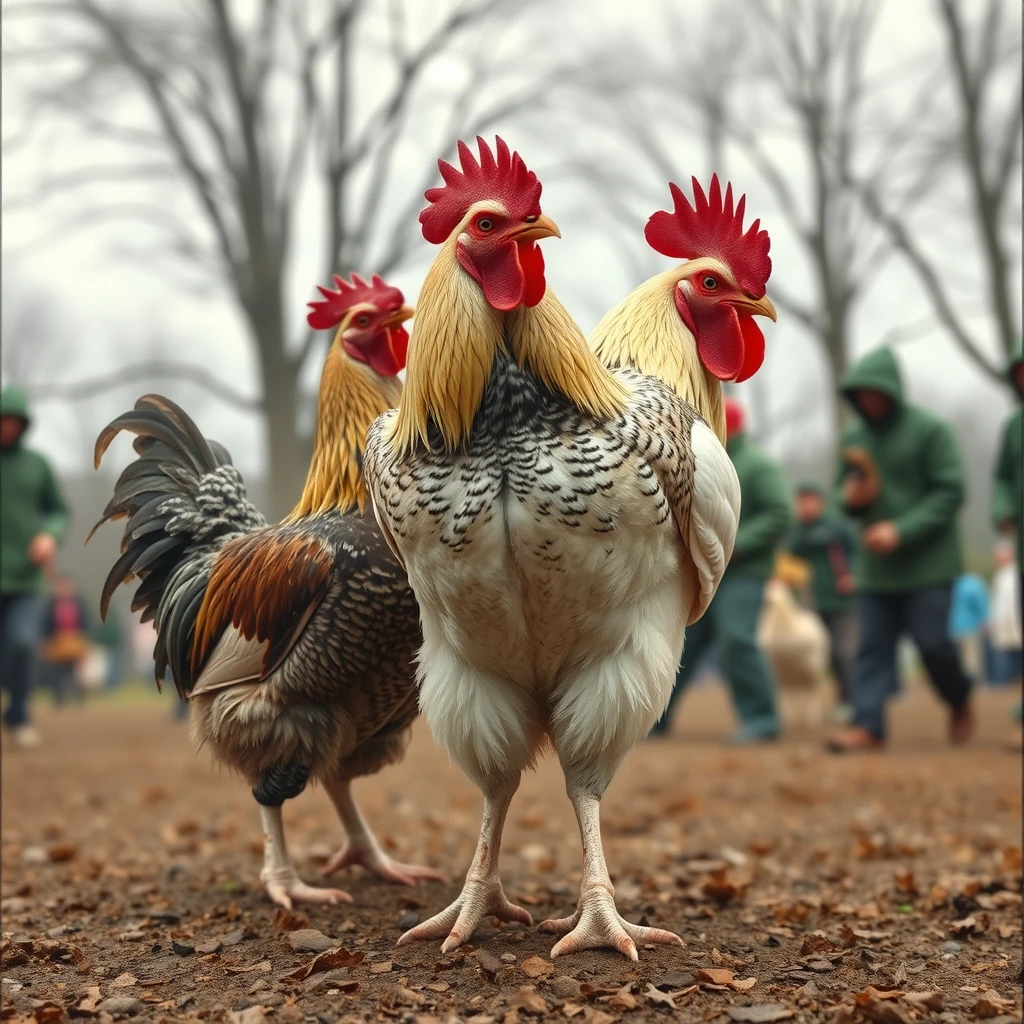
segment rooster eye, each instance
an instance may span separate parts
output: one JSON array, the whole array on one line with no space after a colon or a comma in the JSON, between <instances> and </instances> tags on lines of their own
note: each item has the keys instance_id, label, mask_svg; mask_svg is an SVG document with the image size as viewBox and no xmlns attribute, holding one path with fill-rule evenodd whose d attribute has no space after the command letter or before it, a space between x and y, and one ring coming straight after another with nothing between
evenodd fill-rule
<instances>
[{"instance_id":1,"label":"rooster eye","mask_svg":"<svg viewBox=\"0 0 1024 1024\"><path fill-rule=\"evenodd\" d=\"M356 325L363 327L367 326L370 322L370 317L366 314L362 314L356 318Z\"/></svg>"},{"instance_id":2,"label":"rooster eye","mask_svg":"<svg viewBox=\"0 0 1024 1024\"><path fill-rule=\"evenodd\" d=\"M477 220L477 228L482 231L486 232L491 230L494 225L492 220L487 217L483 217Z\"/></svg>"},{"instance_id":3,"label":"rooster eye","mask_svg":"<svg viewBox=\"0 0 1024 1024\"><path fill-rule=\"evenodd\" d=\"M718 286L718 282L716 278L710 275L706 275L702 280L702 283L705 288L709 290L715 290Z\"/></svg>"}]
</instances>

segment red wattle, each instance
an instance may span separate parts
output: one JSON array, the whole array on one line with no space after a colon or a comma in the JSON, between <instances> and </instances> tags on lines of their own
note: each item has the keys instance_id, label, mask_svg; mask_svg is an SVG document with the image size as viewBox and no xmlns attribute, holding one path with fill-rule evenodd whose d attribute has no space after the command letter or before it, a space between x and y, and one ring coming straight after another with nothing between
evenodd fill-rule
<instances>
[{"instance_id":1,"label":"red wattle","mask_svg":"<svg viewBox=\"0 0 1024 1024\"><path fill-rule=\"evenodd\" d=\"M710 315L698 315L696 335L698 354L705 368L720 380L732 381L736 379L744 365L744 343L736 312L732 307L718 305Z\"/></svg>"},{"instance_id":2,"label":"red wattle","mask_svg":"<svg viewBox=\"0 0 1024 1024\"><path fill-rule=\"evenodd\" d=\"M471 256L466 247L461 244L457 245L457 257L461 266L479 283L489 304L500 312L510 310L522 304L526 285L526 278L518 258L518 248L514 242L507 242L482 250Z\"/></svg>"},{"instance_id":3,"label":"red wattle","mask_svg":"<svg viewBox=\"0 0 1024 1024\"><path fill-rule=\"evenodd\" d=\"M409 339L409 334L403 326L399 325L388 329L389 341L390 347L398 369L404 368L406 364Z\"/></svg>"},{"instance_id":4,"label":"red wattle","mask_svg":"<svg viewBox=\"0 0 1024 1024\"><path fill-rule=\"evenodd\" d=\"M546 290L546 280L544 274L544 261L542 252L536 242L531 242L518 243L518 258L525 277L525 285L522 300L522 304L527 307L536 306L542 299Z\"/></svg>"},{"instance_id":5,"label":"red wattle","mask_svg":"<svg viewBox=\"0 0 1024 1024\"><path fill-rule=\"evenodd\" d=\"M387 330L375 334L372 345L358 346L347 340L343 340L343 346L348 355L357 360L366 363L377 373L386 377L394 376L404 367L404 361L400 362L392 350Z\"/></svg>"},{"instance_id":6,"label":"red wattle","mask_svg":"<svg viewBox=\"0 0 1024 1024\"><path fill-rule=\"evenodd\" d=\"M742 366L734 381L738 383L746 380L753 376L762 365L765 353L765 340L762 331L752 316L740 314L739 319L739 326L743 341L743 355Z\"/></svg>"}]
</instances>

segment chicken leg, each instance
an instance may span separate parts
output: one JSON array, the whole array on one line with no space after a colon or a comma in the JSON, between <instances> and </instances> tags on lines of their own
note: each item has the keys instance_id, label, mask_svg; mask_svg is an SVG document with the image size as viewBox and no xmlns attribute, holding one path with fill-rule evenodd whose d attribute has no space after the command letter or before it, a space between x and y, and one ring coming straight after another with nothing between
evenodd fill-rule
<instances>
[{"instance_id":1,"label":"chicken leg","mask_svg":"<svg viewBox=\"0 0 1024 1024\"><path fill-rule=\"evenodd\" d=\"M498 861L502 831L509 806L519 783L517 779L492 793L486 793L480 833L475 854L459 897L448 908L426 921L405 932L398 940L398 945L422 939L445 937L441 952L446 953L468 941L484 917L493 916L504 922L518 922L532 926L532 916L524 909L509 903L503 891L498 872Z\"/></svg>"},{"instance_id":2,"label":"chicken leg","mask_svg":"<svg viewBox=\"0 0 1024 1024\"><path fill-rule=\"evenodd\" d=\"M576 912L568 918L545 920L540 926L541 930L563 936L551 950L552 958L586 949L610 947L617 949L634 961L638 960L637 943L683 944L680 937L669 931L632 924L618 914L614 900L614 891L604 858L599 819L600 801L598 797L576 788L570 781L569 795L577 817L584 849L584 860L579 902Z\"/></svg>"},{"instance_id":3,"label":"chicken leg","mask_svg":"<svg viewBox=\"0 0 1024 1024\"><path fill-rule=\"evenodd\" d=\"M285 840L281 805L271 806L259 805L264 832L264 865L260 876L268 894L275 903L290 910L294 902L304 902L333 904L352 901L352 897L345 891L336 889L322 889L308 885L299 878L290 860Z\"/></svg>"},{"instance_id":4,"label":"chicken leg","mask_svg":"<svg viewBox=\"0 0 1024 1024\"><path fill-rule=\"evenodd\" d=\"M439 870L425 866L407 864L395 861L384 852L362 815L351 794L351 781L346 779L326 784L325 787L336 809L347 835L346 843L328 862L323 869L324 878L343 867L355 864L361 865L382 879L402 884L413 885L420 879L447 881L446 876Z\"/></svg>"}]
</instances>

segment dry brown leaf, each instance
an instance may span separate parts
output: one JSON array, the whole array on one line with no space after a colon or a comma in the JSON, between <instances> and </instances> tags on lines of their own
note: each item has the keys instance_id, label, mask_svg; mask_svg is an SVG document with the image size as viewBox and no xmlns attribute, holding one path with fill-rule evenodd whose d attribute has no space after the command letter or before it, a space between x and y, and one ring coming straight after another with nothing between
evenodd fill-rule
<instances>
[{"instance_id":1,"label":"dry brown leaf","mask_svg":"<svg viewBox=\"0 0 1024 1024\"><path fill-rule=\"evenodd\" d=\"M564 1002L561 1006L561 1012L565 1017L570 1019L584 1012L584 1007L581 1005L569 1002Z\"/></svg>"},{"instance_id":2,"label":"dry brown leaf","mask_svg":"<svg viewBox=\"0 0 1024 1024\"><path fill-rule=\"evenodd\" d=\"M110 984L110 988L125 988L135 986L138 982L138 978L129 972L124 972L116 977Z\"/></svg>"},{"instance_id":3,"label":"dry brown leaf","mask_svg":"<svg viewBox=\"0 0 1024 1024\"><path fill-rule=\"evenodd\" d=\"M729 987L735 991L740 992L746 992L753 988L757 983L757 979L754 977L748 977L750 978L739 980L734 980L729 983Z\"/></svg>"},{"instance_id":4,"label":"dry brown leaf","mask_svg":"<svg viewBox=\"0 0 1024 1024\"><path fill-rule=\"evenodd\" d=\"M599 1010L594 1010L588 1019L587 1024L614 1024L617 1018L606 1012Z\"/></svg>"},{"instance_id":5,"label":"dry brown leaf","mask_svg":"<svg viewBox=\"0 0 1024 1024\"><path fill-rule=\"evenodd\" d=\"M77 847L69 844L59 844L50 847L47 852L49 860L54 863L65 863L74 859L77 855Z\"/></svg>"},{"instance_id":6,"label":"dry brown leaf","mask_svg":"<svg viewBox=\"0 0 1024 1024\"><path fill-rule=\"evenodd\" d=\"M59 1004L51 1001L47 1001L36 1007L33 1013L33 1020L39 1024L63 1024L65 1017L64 1008Z\"/></svg>"},{"instance_id":7,"label":"dry brown leaf","mask_svg":"<svg viewBox=\"0 0 1024 1024\"><path fill-rule=\"evenodd\" d=\"M710 955L712 961L715 965L736 968L742 968L747 966L747 962L728 953L722 953L718 948L713 948Z\"/></svg>"},{"instance_id":8,"label":"dry brown leaf","mask_svg":"<svg viewBox=\"0 0 1024 1024\"><path fill-rule=\"evenodd\" d=\"M265 960L248 966L224 965L224 969L230 973L237 974L255 972L268 973L272 968L272 964L270 960ZM153 981L147 981L147 984L153 984Z\"/></svg>"},{"instance_id":9,"label":"dry brown leaf","mask_svg":"<svg viewBox=\"0 0 1024 1024\"><path fill-rule=\"evenodd\" d=\"M708 983L718 985L728 985L734 980L734 971L721 968L702 968L694 971L695 980L702 983Z\"/></svg>"},{"instance_id":10,"label":"dry brown leaf","mask_svg":"<svg viewBox=\"0 0 1024 1024\"><path fill-rule=\"evenodd\" d=\"M1013 1001L999 997L995 992L987 992L977 1000L971 1011L973 1016L982 1019L989 1019L999 1017L1011 1013L1015 1006Z\"/></svg>"},{"instance_id":11,"label":"dry brown leaf","mask_svg":"<svg viewBox=\"0 0 1024 1024\"><path fill-rule=\"evenodd\" d=\"M377 974L390 973L393 968L393 961L383 961L375 963L370 966L370 973Z\"/></svg>"},{"instance_id":12,"label":"dry brown leaf","mask_svg":"<svg viewBox=\"0 0 1024 1024\"><path fill-rule=\"evenodd\" d=\"M1007 966L1009 961L1006 958L1001 960L990 962L979 962L971 965L968 969L971 973L989 973L993 971L1003 969Z\"/></svg>"},{"instance_id":13,"label":"dry brown leaf","mask_svg":"<svg viewBox=\"0 0 1024 1024\"><path fill-rule=\"evenodd\" d=\"M526 975L533 979L537 979L546 977L552 973L554 969L554 964L549 961L545 961L536 955L531 955L522 962L521 968Z\"/></svg>"},{"instance_id":14,"label":"dry brown leaf","mask_svg":"<svg viewBox=\"0 0 1024 1024\"><path fill-rule=\"evenodd\" d=\"M644 995L648 1001L656 1005L664 1005L670 1007L673 1011L677 1008L674 998L669 994L661 991L652 984L648 983Z\"/></svg>"},{"instance_id":15,"label":"dry brown leaf","mask_svg":"<svg viewBox=\"0 0 1024 1024\"><path fill-rule=\"evenodd\" d=\"M520 1010L526 1013L540 1016L548 1014L549 1006L544 997L539 994L533 986L526 986L510 997L509 1005L512 1010Z\"/></svg>"},{"instance_id":16,"label":"dry brown leaf","mask_svg":"<svg viewBox=\"0 0 1024 1024\"><path fill-rule=\"evenodd\" d=\"M976 916L971 915L953 922L948 927L949 932L959 937L963 937L980 934L987 930L990 924L990 919L988 914L983 913Z\"/></svg>"},{"instance_id":17,"label":"dry brown leaf","mask_svg":"<svg viewBox=\"0 0 1024 1024\"><path fill-rule=\"evenodd\" d=\"M796 1011L781 1004L770 1003L743 1007L727 1007L726 1012L731 1020L737 1024L770 1024L796 1016Z\"/></svg>"},{"instance_id":18,"label":"dry brown leaf","mask_svg":"<svg viewBox=\"0 0 1024 1024\"><path fill-rule=\"evenodd\" d=\"M302 981L316 973L337 968L354 966L362 962L364 958L364 952L353 952L341 947L337 947L316 955L313 959L286 976L286 980Z\"/></svg>"},{"instance_id":19,"label":"dry brown leaf","mask_svg":"<svg viewBox=\"0 0 1024 1024\"><path fill-rule=\"evenodd\" d=\"M800 949L800 955L805 956L825 952L833 952L842 948L821 932L815 932L805 937Z\"/></svg>"},{"instance_id":20,"label":"dry brown leaf","mask_svg":"<svg viewBox=\"0 0 1024 1024\"><path fill-rule=\"evenodd\" d=\"M479 949L475 951L475 956L483 973L489 980L493 981L502 972L502 963L491 953L483 949Z\"/></svg>"},{"instance_id":21,"label":"dry brown leaf","mask_svg":"<svg viewBox=\"0 0 1024 1024\"><path fill-rule=\"evenodd\" d=\"M934 991L908 992L904 994L903 999L915 1007L919 1006L935 1012L939 1012L943 1009L944 999L942 991Z\"/></svg>"},{"instance_id":22,"label":"dry brown leaf","mask_svg":"<svg viewBox=\"0 0 1024 1024\"><path fill-rule=\"evenodd\" d=\"M912 1024L913 1019L907 1010L898 1002L902 993L897 991L883 991L870 987L855 995L854 1002L861 1015L876 1024Z\"/></svg>"},{"instance_id":23,"label":"dry brown leaf","mask_svg":"<svg viewBox=\"0 0 1024 1024\"><path fill-rule=\"evenodd\" d=\"M608 1006L615 1009L626 1011L634 1009L638 1006L638 1000L631 994L631 984L627 984L621 988L613 995L607 999Z\"/></svg>"},{"instance_id":24,"label":"dry brown leaf","mask_svg":"<svg viewBox=\"0 0 1024 1024\"><path fill-rule=\"evenodd\" d=\"M287 932L295 931L305 929L309 927L309 919L303 915L294 913L280 906L276 911L273 918L273 924L276 929Z\"/></svg>"},{"instance_id":25,"label":"dry brown leaf","mask_svg":"<svg viewBox=\"0 0 1024 1024\"><path fill-rule=\"evenodd\" d=\"M589 1001L614 995L619 990L616 987L596 986L589 983L583 983L580 987L580 992L583 997Z\"/></svg>"},{"instance_id":26,"label":"dry brown leaf","mask_svg":"<svg viewBox=\"0 0 1024 1024\"><path fill-rule=\"evenodd\" d=\"M263 1024L267 1019L266 1007L260 1005L255 1005L239 1011L229 1011L228 1018L229 1024Z\"/></svg>"}]
</instances>

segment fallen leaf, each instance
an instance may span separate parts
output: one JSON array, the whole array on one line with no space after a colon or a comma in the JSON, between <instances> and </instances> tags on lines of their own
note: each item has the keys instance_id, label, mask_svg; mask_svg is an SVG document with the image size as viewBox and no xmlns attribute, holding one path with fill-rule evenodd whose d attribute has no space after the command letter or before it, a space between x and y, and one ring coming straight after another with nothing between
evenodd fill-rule
<instances>
[{"instance_id":1,"label":"fallen leaf","mask_svg":"<svg viewBox=\"0 0 1024 1024\"><path fill-rule=\"evenodd\" d=\"M475 956L482 971L489 980L494 981L500 973L502 969L502 964L493 954L483 949L476 949Z\"/></svg>"},{"instance_id":2,"label":"fallen leaf","mask_svg":"<svg viewBox=\"0 0 1024 1024\"><path fill-rule=\"evenodd\" d=\"M102 1000L101 990L99 986L90 986L85 989L86 995L69 1012L71 1016L77 1016L90 1017L96 1014L98 1005Z\"/></svg>"},{"instance_id":3,"label":"fallen leaf","mask_svg":"<svg viewBox=\"0 0 1024 1024\"><path fill-rule=\"evenodd\" d=\"M618 987L597 986L587 983L583 983L580 987L580 992L583 997L589 1001L611 996L618 992Z\"/></svg>"},{"instance_id":4,"label":"fallen leaf","mask_svg":"<svg viewBox=\"0 0 1024 1024\"><path fill-rule=\"evenodd\" d=\"M815 932L805 937L800 949L800 955L805 956L818 953L835 951L841 948L823 933L819 932Z\"/></svg>"},{"instance_id":5,"label":"fallen leaf","mask_svg":"<svg viewBox=\"0 0 1024 1024\"><path fill-rule=\"evenodd\" d=\"M65 1017L64 1008L59 1004L51 1001L47 1001L36 1007L33 1013L33 1020L40 1024L63 1024Z\"/></svg>"},{"instance_id":6,"label":"fallen leaf","mask_svg":"<svg viewBox=\"0 0 1024 1024\"><path fill-rule=\"evenodd\" d=\"M384 962L375 963L370 966L370 972L373 974L382 974L391 972L393 968L393 961L382 961Z\"/></svg>"},{"instance_id":7,"label":"fallen leaf","mask_svg":"<svg viewBox=\"0 0 1024 1024\"><path fill-rule=\"evenodd\" d=\"M449 990L451 986L448 982L442 981L435 982L427 983L427 988L433 991L441 993Z\"/></svg>"},{"instance_id":8,"label":"fallen leaf","mask_svg":"<svg viewBox=\"0 0 1024 1024\"><path fill-rule=\"evenodd\" d=\"M587 1024L614 1024L616 1018L612 1015L606 1012L599 1010L595 1010L590 1017Z\"/></svg>"},{"instance_id":9,"label":"fallen leaf","mask_svg":"<svg viewBox=\"0 0 1024 1024\"><path fill-rule=\"evenodd\" d=\"M138 980L134 975L129 972L124 972L115 978L110 984L110 988L125 988L133 986L137 984Z\"/></svg>"},{"instance_id":10,"label":"fallen leaf","mask_svg":"<svg viewBox=\"0 0 1024 1024\"><path fill-rule=\"evenodd\" d=\"M265 960L252 965L243 967L241 966L225 965L224 969L231 973L236 974L254 972L258 971L264 973L269 972L272 968L272 964L270 960ZM152 982L147 982L147 984L152 984Z\"/></svg>"},{"instance_id":11,"label":"fallen leaf","mask_svg":"<svg viewBox=\"0 0 1024 1024\"><path fill-rule=\"evenodd\" d=\"M260 1005L255 1005L239 1011L229 1011L228 1016L229 1024L263 1024L267 1019L266 1007Z\"/></svg>"},{"instance_id":12,"label":"fallen leaf","mask_svg":"<svg viewBox=\"0 0 1024 1024\"><path fill-rule=\"evenodd\" d=\"M740 1024L769 1024L795 1016L796 1011L781 1004L775 1003L768 1003L742 1007L727 1007L726 1012L731 1020Z\"/></svg>"},{"instance_id":13,"label":"fallen leaf","mask_svg":"<svg viewBox=\"0 0 1024 1024\"><path fill-rule=\"evenodd\" d=\"M561 1006L561 1011L564 1016L570 1019L584 1012L584 1007L580 1005L569 1002L564 1002ZM472 1018L466 1023L468 1024L472 1024Z\"/></svg>"},{"instance_id":14,"label":"fallen leaf","mask_svg":"<svg viewBox=\"0 0 1024 1024\"><path fill-rule=\"evenodd\" d=\"M990 1019L1008 1014L1013 1010L1015 1005L1013 1001L999 997L995 992L986 992L974 1005L971 1012L973 1016L982 1019Z\"/></svg>"},{"instance_id":15,"label":"fallen leaf","mask_svg":"<svg viewBox=\"0 0 1024 1024\"><path fill-rule=\"evenodd\" d=\"M856 1007L864 1017L876 1024L912 1024L913 1019L905 1008L899 1005L899 997L903 993L896 991L881 991L871 986L854 996L854 1000Z\"/></svg>"},{"instance_id":16,"label":"fallen leaf","mask_svg":"<svg viewBox=\"0 0 1024 1024\"><path fill-rule=\"evenodd\" d=\"M77 847L65 844L58 844L50 847L47 852L49 860L54 863L64 863L73 860L77 854Z\"/></svg>"},{"instance_id":17,"label":"fallen leaf","mask_svg":"<svg viewBox=\"0 0 1024 1024\"><path fill-rule=\"evenodd\" d=\"M746 992L753 988L757 983L757 980L754 976L749 978L740 980L734 980L730 982L728 987L738 992Z\"/></svg>"},{"instance_id":18,"label":"fallen leaf","mask_svg":"<svg viewBox=\"0 0 1024 1024\"><path fill-rule=\"evenodd\" d=\"M522 962L521 968L526 975L533 979L537 979L546 977L552 973L554 969L554 964L549 961L545 961L536 955L532 955Z\"/></svg>"},{"instance_id":19,"label":"fallen leaf","mask_svg":"<svg viewBox=\"0 0 1024 1024\"><path fill-rule=\"evenodd\" d=\"M644 994L649 1002L659 1005L664 1005L669 1007L673 1010L677 1009L675 1001L670 994L663 992L652 984L648 983Z\"/></svg>"},{"instance_id":20,"label":"fallen leaf","mask_svg":"<svg viewBox=\"0 0 1024 1024\"><path fill-rule=\"evenodd\" d=\"M708 983L719 985L728 985L734 980L734 971L720 968L708 968L694 970L694 976L697 982Z\"/></svg>"},{"instance_id":21,"label":"fallen leaf","mask_svg":"<svg viewBox=\"0 0 1024 1024\"><path fill-rule=\"evenodd\" d=\"M631 993L631 984L627 984L615 992L612 996L607 999L608 1006L618 1010L628 1011L634 1009L638 1006L638 1000Z\"/></svg>"},{"instance_id":22,"label":"fallen leaf","mask_svg":"<svg viewBox=\"0 0 1024 1024\"><path fill-rule=\"evenodd\" d=\"M963 937L980 934L987 930L990 924L989 915L984 913L977 916L971 915L951 923L948 927L949 932L959 937Z\"/></svg>"},{"instance_id":23,"label":"fallen leaf","mask_svg":"<svg viewBox=\"0 0 1024 1024\"><path fill-rule=\"evenodd\" d=\"M286 980L303 981L312 974L332 969L357 965L364 960L364 952L352 952L342 947L338 947L319 954L307 963L286 976Z\"/></svg>"},{"instance_id":24,"label":"fallen leaf","mask_svg":"<svg viewBox=\"0 0 1024 1024\"><path fill-rule=\"evenodd\" d=\"M309 927L309 919L303 915L296 914L280 906L275 912L272 923L276 929L287 932L301 930Z\"/></svg>"},{"instance_id":25,"label":"fallen leaf","mask_svg":"<svg viewBox=\"0 0 1024 1024\"><path fill-rule=\"evenodd\" d=\"M915 1006L920 1006L926 1008L931 1011L938 1012L943 1009L944 999L942 991L934 991L910 992L905 993L903 997L905 1001Z\"/></svg>"},{"instance_id":26,"label":"fallen leaf","mask_svg":"<svg viewBox=\"0 0 1024 1024\"><path fill-rule=\"evenodd\" d=\"M548 1014L549 1008L547 1001L536 990L533 986L527 986L521 989L510 998L509 1005L512 1010L521 1010L526 1013L540 1016Z\"/></svg>"}]
</instances>

